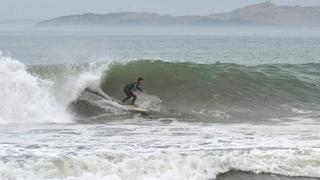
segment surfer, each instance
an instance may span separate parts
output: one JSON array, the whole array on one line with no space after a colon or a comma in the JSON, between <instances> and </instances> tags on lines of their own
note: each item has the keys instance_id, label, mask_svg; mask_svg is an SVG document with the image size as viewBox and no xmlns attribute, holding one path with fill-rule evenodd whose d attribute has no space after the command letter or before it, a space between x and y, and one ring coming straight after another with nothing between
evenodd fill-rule
<instances>
[{"instance_id":1,"label":"surfer","mask_svg":"<svg viewBox=\"0 0 320 180\"><path fill-rule=\"evenodd\" d=\"M133 103L135 103L137 97L135 93L133 93L137 90L143 91L144 90L140 88L140 84L141 86L144 82L144 79L141 77L139 77L136 82L133 82L126 85L123 90L127 97L122 101L123 104L129 99L132 97L133 97L132 101L132 105L137 106Z\"/></svg>"}]
</instances>

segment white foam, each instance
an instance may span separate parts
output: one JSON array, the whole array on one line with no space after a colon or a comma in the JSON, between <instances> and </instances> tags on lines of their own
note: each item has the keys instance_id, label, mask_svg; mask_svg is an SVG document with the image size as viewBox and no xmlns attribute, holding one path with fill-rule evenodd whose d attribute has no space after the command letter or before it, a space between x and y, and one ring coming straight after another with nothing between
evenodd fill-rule
<instances>
[{"instance_id":1,"label":"white foam","mask_svg":"<svg viewBox=\"0 0 320 180\"><path fill-rule=\"evenodd\" d=\"M72 74L73 73L67 74L63 77L63 80L59 80L60 82L55 86L60 86L55 88L59 89L58 90L57 95L64 98L61 98L65 104L68 104L73 101L77 99L84 89L89 89L97 92L101 91L99 86L101 82L101 77L105 70L109 67L109 63L107 63L103 65L99 65L99 63L91 63L90 62L89 67L82 68L80 73ZM62 86L63 88L60 87Z\"/></svg>"},{"instance_id":2,"label":"white foam","mask_svg":"<svg viewBox=\"0 0 320 180\"><path fill-rule=\"evenodd\" d=\"M25 65L14 59L3 56L0 52L0 123L36 123L59 122L70 122L70 117L65 111L65 107L61 107L55 100L50 91L52 84L50 81L43 80L28 73Z\"/></svg>"},{"instance_id":3,"label":"white foam","mask_svg":"<svg viewBox=\"0 0 320 180\"><path fill-rule=\"evenodd\" d=\"M162 102L160 98L154 95L152 95L145 93L136 92L136 93L138 96L138 98L136 104L140 105L138 106L140 107L147 110L156 111L160 111L161 109L161 104Z\"/></svg>"},{"instance_id":4,"label":"white foam","mask_svg":"<svg viewBox=\"0 0 320 180\"><path fill-rule=\"evenodd\" d=\"M319 151L300 152L300 154L294 150L272 150L268 151L260 150L251 150L247 151L235 150L233 151L216 151L208 154L198 153L182 155L178 154L145 155L117 153L108 153L80 155L76 156L66 155L51 158L29 159L24 159L23 166L18 161L10 161L5 164L0 162L0 176L3 179L25 179L29 180L46 179L63 179L70 180L81 179L85 180L90 179L119 179L142 180L165 180L169 179L178 180L203 180L216 178L217 175L233 170L246 171L256 173L271 173L294 176L320 177L319 169L320 167Z\"/></svg>"},{"instance_id":5,"label":"white foam","mask_svg":"<svg viewBox=\"0 0 320 180\"><path fill-rule=\"evenodd\" d=\"M138 118L107 124L90 125L86 124L57 125L26 126L22 127L16 126L0 127L0 179L60 179L131 179L135 180L146 179L187 179L194 180L211 179L222 173L232 170L249 171L255 173L272 173L290 176L320 177L320 172L319 125L283 124L260 125L240 124L210 124L175 122L169 123L158 121L148 121Z\"/></svg>"}]
</instances>

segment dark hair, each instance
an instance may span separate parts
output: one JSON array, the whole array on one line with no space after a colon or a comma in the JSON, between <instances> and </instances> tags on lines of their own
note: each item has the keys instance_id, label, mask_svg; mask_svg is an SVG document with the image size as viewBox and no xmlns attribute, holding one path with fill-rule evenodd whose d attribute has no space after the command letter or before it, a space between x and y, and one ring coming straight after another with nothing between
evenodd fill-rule
<instances>
[{"instance_id":1,"label":"dark hair","mask_svg":"<svg viewBox=\"0 0 320 180\"><path fill-rule=\"evenodd\" d=\"M144 80L142 77L139 77L137 80L138 82Z\"/></svg>"}]
</instances>

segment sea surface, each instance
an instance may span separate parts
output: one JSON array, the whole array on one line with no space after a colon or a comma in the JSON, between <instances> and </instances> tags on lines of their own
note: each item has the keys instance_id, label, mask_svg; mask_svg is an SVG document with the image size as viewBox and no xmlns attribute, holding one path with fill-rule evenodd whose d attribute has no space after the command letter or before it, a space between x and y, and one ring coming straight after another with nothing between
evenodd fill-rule
<instances>
[{"instance_id":1,"label":"sea surface","mask_svg":"<svg viewBox=\"0 0 320 180\"><path fill-rule=\"evenodd\" d=\"M0 180L7 180L146 180L300 180L315 180L320 178L320 36L264 36L260 35L240 36L194 35L150 35L117 34L97 32L0 32ZM146 109L148 113L133 112L118 102L124 97L122 89L127 83L135 81L140 76L145 77L144 92L139 92L137 103L140 107Z\"/></svg>"}]
</instances>

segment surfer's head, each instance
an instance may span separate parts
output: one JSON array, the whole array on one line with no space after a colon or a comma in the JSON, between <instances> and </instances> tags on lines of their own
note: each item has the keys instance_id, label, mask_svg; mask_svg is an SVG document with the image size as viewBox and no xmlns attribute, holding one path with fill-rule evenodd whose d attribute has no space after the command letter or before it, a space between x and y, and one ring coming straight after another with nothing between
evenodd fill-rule
<instances>
[{"instance_id":1,"label":"surfer's head","mask_svg":"<svg viewBox=\"0 0 320 180\"><path fill-rule=\"evenodd\" d=\"M144 80L142 77L139 77L137 80L137 81L139 84L143 84Z\"/></svg>"}]
</instances>

